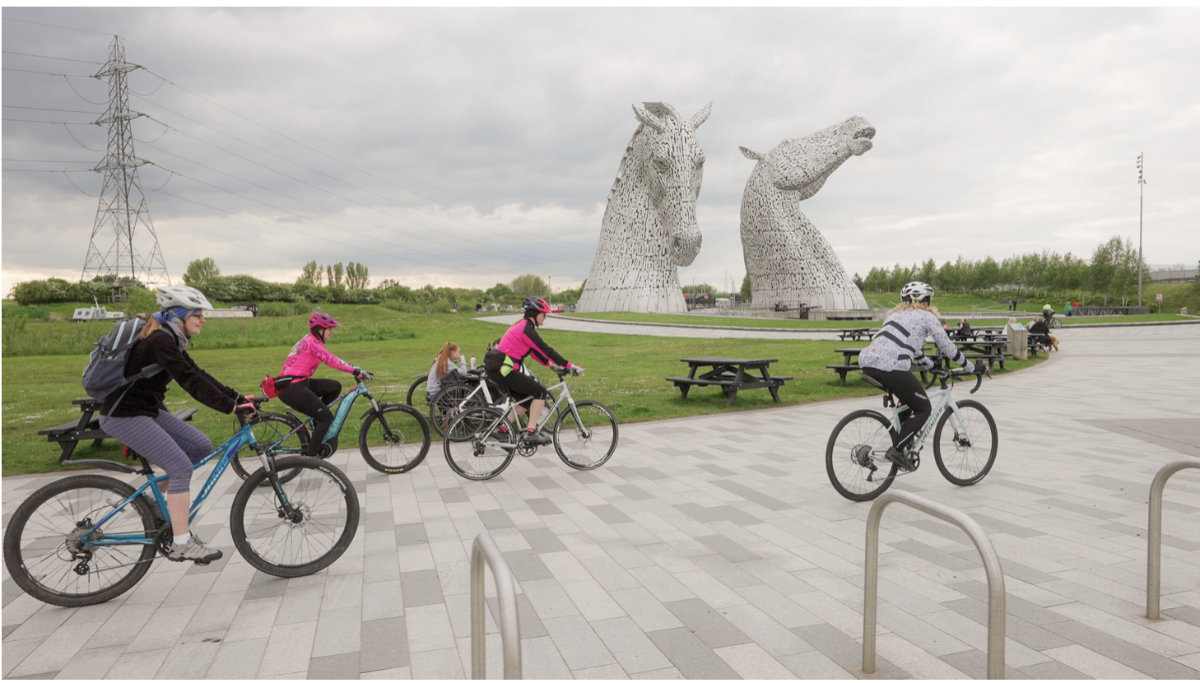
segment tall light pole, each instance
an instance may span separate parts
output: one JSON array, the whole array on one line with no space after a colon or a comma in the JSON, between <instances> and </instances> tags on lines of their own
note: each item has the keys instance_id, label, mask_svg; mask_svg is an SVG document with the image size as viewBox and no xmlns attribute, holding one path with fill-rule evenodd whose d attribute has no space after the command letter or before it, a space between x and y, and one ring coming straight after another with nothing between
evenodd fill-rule
<instances>
[{"instance_id":1,"label":"tall light pole","mask_svg":"<svg viewBox=\"0 0 1200 683\"><path fill-rule=\"evenodd\" d=\"M1139 153L1137 160L1139 191L1139 253L1138 274L1139 278L1138 299L1139 308L1143 303L1143 271L1142 238L1143 208L1144 202L1144 186L1146 182L1143 173L1143 154Z\"/></svg>"}]
</instances>

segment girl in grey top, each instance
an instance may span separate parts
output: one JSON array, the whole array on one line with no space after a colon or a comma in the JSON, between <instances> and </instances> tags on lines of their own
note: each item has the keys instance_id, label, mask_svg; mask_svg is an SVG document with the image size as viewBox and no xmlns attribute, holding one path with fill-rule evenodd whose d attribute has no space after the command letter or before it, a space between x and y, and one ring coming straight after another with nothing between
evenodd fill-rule
<instances>
[{"instance_id":1,"label":"girl in grey top","mask_svg":"<svg viewBox=\"0 0 1200 683\"><path fill-rule=\"evenodd\" d=\"M896 446L889 448L887 457L907 471L913 468L906 451L916 433L924 426L932 411L932 406L923 385L911 371L912 363L917 363L927 370L934 368L934 362L924 354L923 347L927 337L931 337L942 353L969 372L977 372L976 367L949 338L930 302L934 292L933 287L921 282L911 282L901 289L902 303L891 311L878 333L872 338L870 346L859 353L859 363L865 375L877 381L892 392L899 401L910 408L909 415L903 420Z\"/></svg>"}]
</instances>

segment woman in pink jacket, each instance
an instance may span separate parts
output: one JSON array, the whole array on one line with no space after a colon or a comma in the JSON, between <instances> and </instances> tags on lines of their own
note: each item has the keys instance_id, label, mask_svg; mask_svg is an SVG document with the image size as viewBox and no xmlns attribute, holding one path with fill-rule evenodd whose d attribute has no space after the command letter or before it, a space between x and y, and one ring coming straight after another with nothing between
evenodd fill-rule
<instances>
[{"instance_id":1,"label":"woman in pink jacket","mask_svg":"<svg viewBox=\"0 0 1200 683\"><path fill-rule=\"evenodd\" d=\"M357 379L361 377L370 378L371 374L338 358L326 349L325 345L333 329L342 326L328 314L318 312L311 315L308 322L311 332L294 345L283 365L281 375L276 381L277 386L286 381L277 396L284 404L312 418L314 423L307 455L318 457L327 457L332 454L332 445L322 443L334 416L327 405L339 396L342 386L337 380L312 378L313 374L322 363L332 368L352 374Z\"/></svg>"}]
</instances>

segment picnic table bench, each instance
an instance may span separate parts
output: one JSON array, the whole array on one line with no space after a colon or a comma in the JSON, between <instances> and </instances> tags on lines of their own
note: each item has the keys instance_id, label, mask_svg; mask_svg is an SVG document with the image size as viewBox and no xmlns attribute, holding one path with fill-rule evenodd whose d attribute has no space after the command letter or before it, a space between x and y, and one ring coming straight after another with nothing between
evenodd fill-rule
<instances>
[{"instance_id":1,"label":"picnic table bench","mask_svg":"<svg viewBox=\"0 0 1200 683\"><path fill-rule=\"evenodd\" d=\"M847 376L850 372L857 371L861 369L855 358L863 349L857 348L845 348L835 349L835 353L840 353L844 355L844 360L842 364L831 364L826 366L827 368L835 371L839 376L842 384L845 384Z\"/></svg>"},{"instance_id":2,"label":"picnic table bench","mask_svg":"<svg viewBox=\"0 0 1200 683\"><path fill-rule=\"evenodd\" d=\"M681 362L689 364L689 372L687 377L667 377L681 392L681 399L686 399L689 389L693 386L719 386L727 396L727 407L734 404L738 391L759 388L767 388L776 402L780 402L778 388L794 377L782 376L771 376L768 367L779 359L749 359L713 357L681 358ZM709 369L696 375L701 368Z\"/></svg>"},{"instance_id":3,"label":"picnic table bench","mask_svg":"<svg viewBox=\"0 0 1200 683\"><path fill-rule=\"evenodd\" d=\"M92 440L94 446L99 446L104 438L111 438L99 427L99 416L96 415L103 403L102 399L80 398L72 401L72 405L78 405L81 411L80 419L38 431L38 435L45 435L49 442L58 443L62 451L60 462L69 459L80 441ZM172 414L184 421L190 421L197 411L195 406L174 410Z\"/></svg>"}]
</instances>

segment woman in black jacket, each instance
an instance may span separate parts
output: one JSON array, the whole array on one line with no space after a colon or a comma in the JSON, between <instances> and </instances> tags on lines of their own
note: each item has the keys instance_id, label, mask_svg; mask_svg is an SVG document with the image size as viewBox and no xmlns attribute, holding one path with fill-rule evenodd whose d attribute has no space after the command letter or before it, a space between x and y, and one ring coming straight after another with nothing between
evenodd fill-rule
<instances>
[{"instance_id":1,"label":"woman in black jacket","mask_svg":"<svg viewBox=\"0 0 1200 683\"><path fill-rule=\"evenodd\" d=\"M129 356L125 370L125 377L133 376L149 365L157 363L162 370L106 397L101 410L100 425L104 431L164 470L169 477L166 498L175 540L167 559L178 561L188 560L208 563L223 556L221 551L210 548L189 531L190 485L194 464L213 450L211 440L197 429L176 417L164 407L164 393L172 379L195 399L214 410L227 413L251 414L255 408L236 391L221 383L195 364L186 351L192 336L200 331L205 321L204 311L213 309L202 293L191 287L170 286L158 289L156 300L163 310L150 316Z\"/></svg>"}]
</instances>

